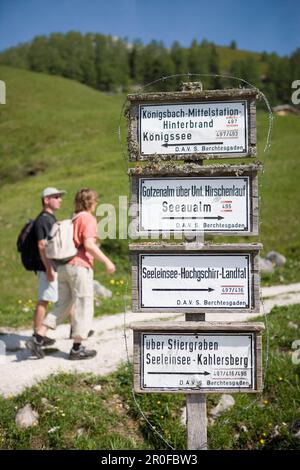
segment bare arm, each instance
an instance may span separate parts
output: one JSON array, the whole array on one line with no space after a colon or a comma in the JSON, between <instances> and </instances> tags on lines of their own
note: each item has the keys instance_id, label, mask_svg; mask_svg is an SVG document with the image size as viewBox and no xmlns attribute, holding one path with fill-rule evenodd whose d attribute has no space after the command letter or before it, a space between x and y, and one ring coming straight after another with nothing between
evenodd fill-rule
<instances>
[{"instance_id":1,"label":"bare arm","mask_svg":"<svg viewBox=\"0 0 300 470\"><path fill-rule=\"evenodd\" d=\"M50 282L54 281L55 277L55 272L51 263L49 259L46 257L45 252L45 240L39 240L38 243L38 248L41 259L46 269L46 275L49 282Z\"/></svg>"},{"instance_id":2,"label":"bare arm","mask_svg":"<svg viewBox=\"0 0 300 470\"><path fill-rule=\"evenodd\" d=\"M89 238L84 241L84 247L86 251L90 254L98 261L102 263L106 266L106 269L107 273L112 274L115 272L116 268L115 266L110 260L101 250L97 245L94 240L93 238Z\"/></svg>"}]
</instances>

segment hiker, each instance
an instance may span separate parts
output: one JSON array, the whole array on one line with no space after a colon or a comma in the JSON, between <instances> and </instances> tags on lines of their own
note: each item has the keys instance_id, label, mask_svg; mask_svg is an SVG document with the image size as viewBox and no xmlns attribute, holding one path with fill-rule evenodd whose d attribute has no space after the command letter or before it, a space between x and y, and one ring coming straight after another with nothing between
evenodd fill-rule
<instances>
[{"instance_id":1,"label":"hiker","mask_svg":"<svg viewBox=\"0 0 300 470\"><path fill-rule=\"evenodd\" d=\"M38 301L35 309L34 318L34 336L41 327L44 319L49 302L57 303L58 297L58 290L57 275L51 261L45 256L45 242L56 220L54 213L61 207L62 195L67 192L53 187L48 187L43 190L41 194L43 209L34 222L34 231L38 249L35 264L35 268L38 279ZM48 346L54 344L55 340L45 337L44 340L44 346Z\"/></svg>"},{"instance_id":2,"label":"hiker","mask_svg":"<svg viewBox=\"0 0 300 470\"><path fill-rule=\"evenodd\" d=\"M75 216L73 220L74 233L73 238L78 251L76 255L67 263L58 265L58 301L53 312L48 313L41 327L37 332L36 336L27 342L27 346L36 357L40 358L44 357L43 345L45 336L49 328L54 329L69 316L71 321L73 345L69 355L69 360L82 360L96 357L97 351L87 349L82 345L82 341L87 339L91 326L94 312L93 285L93 264L94 258L105 265L107 273L111 274L115 272L115 266L96 244L97 230L96 218L92 215L97 205L97 193L91 189L85 188L77 192L75 199Z\"/></svg>"}]
</instances>

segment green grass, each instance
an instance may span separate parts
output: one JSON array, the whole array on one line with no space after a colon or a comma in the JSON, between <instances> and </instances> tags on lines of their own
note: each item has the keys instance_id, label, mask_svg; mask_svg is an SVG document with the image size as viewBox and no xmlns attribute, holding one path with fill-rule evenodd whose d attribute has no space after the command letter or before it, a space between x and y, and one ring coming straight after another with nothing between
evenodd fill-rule
<instances>
[{"instance_id":1,"label":"green grass","mask_svg":"<svg viewBox=\"0 0 300 470\"><path fill-rule=\"evenodd\" d=\"M186 429L179 421L185 401L185 394L146 394L136 395L134 401L132 393L132 368L130 364L123 364L117 372L106 377L97 377L90 374L81 374L75 375L63 374L53 375L34 387L28 389L18 396L6 399L0 398L0 449L114 449L118 450L133 449L169 449L168 445L178 450L186 449ZM263 339L264 356L263 361L266 378L264 392L258 395L233 394L236 404L208 426L208 441L210 449L263 450L296 449L300 450L300 441L294 435L300 430L300 364L292 363L292 343L299 338L300 324L300 304L288 307L274 308L268 318L268 332L270 343L267 369L265 369L266 361L266 345L267 329ZM38 424L26 430L18 430L15 424L15 417L17 410L29 403L39 414ZM211 408L217 404L220 395L207 393L207 403L208 415ZM96 392L93 388L95 384L101 385L101 390ZM289 327L290 321L299 327L297 329ZM164 442L153 429L153 428L163 437ZM144 418L151 423L152 429ZM263 317L255 320L263 321Z\"/></svg>"},{"instance_id":2,"label":"green grass","mask_svg":"<svg viewBox=\"0 0 300 470\"><path fill-rule=\"evenodd\" d=\"M47 186L56 186L67 190L61 210L58 215L59 218L67 217L72 213L74 193L82 187L91 187L96 189L100 196L100 202L113 204L117 209L119 195L128 195L128 179L126 173L126 164L122 153L124 149L118 139L119 118L124 100L123 96L109 96L69 80L0 66L0 75L7 85L7 104L0 107L0 132L3 137L0 143L0 174L2 182L0 193L0 220L2 228L0 238L0 266L2 274L0 309L1 324L18 326L31 324L31 312L25 312L19 307L36 298L36 276L23 270L16 248L16 237L21 228L28 219L36 216L40 210L40 191ZM117 272L113 279L117 282L126 279L129 271L126 240L105 240L102 248L117 264ZM102 265L96 264L94 277L107 287L112 287L115 294L111 302L103 302L102 306L96 309L97 314L123 310L123 302L119 294L120 290L110 284L110 277L105 274Z\"/></svg>"},{"instance_id":3,"label":"green grass","mask_svg":"<svg viewBox=\"0 0 300 470\"><path fill-rule=\"evenodd\" d=\"M61 374L56 376L52 376L46 381L26 392L16 399L0 400L1 414L3 418L0 428L0 448L17 449L83 449L87 450L116 449L133 449L140 445L143 449L143 440L136 424L132 423L131 429L127 428L130 420L126 415L126 410L123 406L121 401L113 391L109 380L85 375L73 375ZM39 415L39 425L27 430L18 430L15 425L13 417L16 413L16 409L29 401ZM92 389L95 384L102 385L102 391L98 392Z\"/></svg>"},{"instance_id":4,"label":"green grass","mask_svg":"<svg viewBox=\"0 0 300 470\"><path fill-rule=\"evenodd\" d=\"M40 192L44 187L53 185L68 190L61 209L57 214L58 218L68 217L72 211L74 194L80 187L89 186L99 191L101 202L113 204L117 208L120 195L128 195L129 183L126 171L126 127L124 118L122 122L122 146L118 138L119 119L125 97L106 95L71 80L0 66L0 79L6 81L7 93L7 105L0 105L0 176L1 180L0 199L0 267L2 275L0 290L0 325L15 326L31 325L33 305L36 295L36 280L34 274L26 272L21 265L16 248L16 238L21 228L29 218L35 217L40 209ZM266 158L263 153L269 117L263 112L258 112L258 159L265 160L265 173L260 177L261 213L261 231L259 239L264 243L264 252L276 250L284 254L288 260L287 265L270 276L262 278L265 285L300 281L300 226L298 219L300 201L298 151L300 144L300 119L293 116L275 117L272 147ZM116 282L112 285L102 266L96 263L95 278L113 290L113 298L96 308L96 315L118 312L122 312L124 308L123 296L125 282L129 283L128 295L130 292L130 266L127 253L128 240L105 240L101 246L117 265L117 271L113 278ZM217 242L256 241L256 237L214 237Z\"/></svg>"}]
</instances>

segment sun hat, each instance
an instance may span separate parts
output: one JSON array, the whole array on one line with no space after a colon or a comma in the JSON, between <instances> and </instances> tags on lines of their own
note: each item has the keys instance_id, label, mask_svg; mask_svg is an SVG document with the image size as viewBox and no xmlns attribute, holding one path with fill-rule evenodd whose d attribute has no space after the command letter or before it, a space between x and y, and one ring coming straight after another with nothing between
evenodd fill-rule
<instances>
[{"instance_id":1,"label":"sun hat","mask_svg":"<svg viewBox=\"0 0 300 470\"><path fill-rule=\"evenodd\" d=\"M41 196L42 200L43 198L55 195L61 195L66 193L66 191L64 190L60 190L54 187L48 187L44 189L41 194Z\"/></svg>"}]
</instances>

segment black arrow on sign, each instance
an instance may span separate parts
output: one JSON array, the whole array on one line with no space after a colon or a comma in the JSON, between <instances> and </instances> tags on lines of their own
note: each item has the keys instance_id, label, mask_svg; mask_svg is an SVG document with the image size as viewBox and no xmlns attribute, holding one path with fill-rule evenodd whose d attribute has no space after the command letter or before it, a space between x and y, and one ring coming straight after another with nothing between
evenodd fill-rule
<instances>
[{"instance_id":1,"label":"black arrow on sign","mask_svg":"<svg viewBox=\"0 0 300 470\"><path fill-rule=\"evenodd\" d=\"M189 219L215 219L219 220L224 219L224 217L219 215L220 216L212 216L194 217L183 217L185 216L180 217L176 217L172 216L168 217L162 217L162 219L178 220Z\"/></svg>"},{"instance_id":2,"label":"black arrow on sign","mask_svg":"<svg viewBox=\"0 0 300 470\"><path fill-rule=\"evenodd\" d=\"M224 143L222 142L206 142L192 143L188 142L190 143L182 143L170 144L168 143L162 144L162 146L168 148L166 147L177 146L181 146L200 145L213 145L217 144L221 145Z\"/></svg>"},{"instance_id":3,"label":"black arrow on sign","mask_svg":"<svg viewBox=\"0 0 300 470\"><path fill-rule=\"evenodd\" d=\"M180 288L153 288L152 291L206 291L210 292L215 290L214 289L209 287L209 288L204 289L200 289Z\"/></svg>"}]
</instances>

